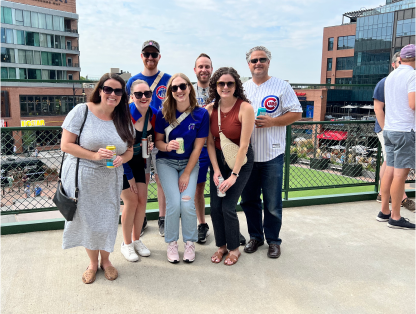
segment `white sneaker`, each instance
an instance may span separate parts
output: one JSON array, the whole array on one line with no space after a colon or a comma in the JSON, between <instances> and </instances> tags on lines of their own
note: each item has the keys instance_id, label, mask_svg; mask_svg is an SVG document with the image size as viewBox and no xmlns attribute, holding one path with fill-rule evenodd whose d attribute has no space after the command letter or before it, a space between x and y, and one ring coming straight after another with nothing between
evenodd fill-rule
<instances>
[{"instance_id":1,"label":"white sneaker","mask_svg":"<svg viewBox=\"0 0 416 314\"><path fill-rule=\"evenodd\" d=\"M150 251L141 241L142 240L137 240L133 242L134 244L134 248L140 256L141 256L145 257L150 256L151 252Z\"/></svg>"},{"instance_id":2,"label":"white sneaker","mask_svg":"<svg viewBox=\"0 0 416 314\"><path fill-rule=\"evenodd\" d=\"M194 242L188 241L184 244L184 250L185 248L183 259L184 262L192 263L195 259L195 246Z\"/></svg>"},{"instance_id":3,"label":"white sneaker","mask_svg":"<svg viewBox=\"0 0 416 314\"><path fill-rule=\"evenodd\" d=\"M126 259L127 260L131 262L137 262L139 259L139 257L136 253L134 249L134 243L129 244L127 245L123 242L121 245L121 252Z\"/></svg>"}]
</instances>

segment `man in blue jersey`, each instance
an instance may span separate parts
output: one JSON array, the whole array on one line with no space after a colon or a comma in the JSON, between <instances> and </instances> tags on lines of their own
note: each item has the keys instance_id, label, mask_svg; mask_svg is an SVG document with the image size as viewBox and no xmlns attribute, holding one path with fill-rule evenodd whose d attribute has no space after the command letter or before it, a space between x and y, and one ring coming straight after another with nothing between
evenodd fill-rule
<instances>
[{"instance_id":1,"label":"man in blue jersey","mask_svg":"<svg viewBox=\"0 0 416 314\"><path fill-rule=\"evenodd\" d=\"M386 77L377 83L373 96L374 104L374 109L376 116L375 126L374 130L378 137L382 148L384 162L380 168L380 182L382 181L386 167L386 153L384 139L383 135L383 131L385 119L385 96L384 89ZM404 193L402 198L402 202L401 206L406 208L411 211L415 211L415 202L407 197L406 193ZM398 68L401 63L400 58L400 51L393 55L391 66L395 69ZM380 211L376 219L382 222L386 221L386 219ZM380 186L380 191L376 198L377 202L382 202L381 188Z\"/></svg>"},{"instance_id":2,"label":"man in blue jersey","mask_svg":"<svg viewBox=\"0 0 416 314\"><path fill-rule=\"evenodd\" d=\"M253 78L243 84L244 90L256 114L259 108L265 108L267 113L256 117L255 126L251 138L251 143L254 153L254 166L249 179L242 193L241 205L246 216L250 240L244 248L245 253L253 253L257 251L258 247L264 244L264 237L269 245L267 256L271 258L277 258L281 255L280 245L282 241L279 236L282 223L282 193L283 159L285 147L285 140L286 126L300 119L302 114L302 108L294 91L286 81L267 75L271 58L271 54L269 50L261 45L249 50L246 55L246 59ZM264 222L262 218L262 202L261 195L263 195L264 213Z\"/></svg>"},{"instance_id":3,"label":"man in blue jersey","mask_svg":"<svg viewBox=\"0 0 416 314\"><path fill-rule=\"evenodd\" d=\"M166 95L167 85L171 75L162 72L158 70L158 63L161 58L159 43L153 40L148 40L143 43L141 56L144 66L143 71L130 78L126 85L127 94L130 95L130 88L133 82L139 79L147 82L153 92L152 99L150 106L158 110L162 110L162 105ZM158 223L159 227L159 234L164 237L164 224L166 208L166 203L165 196L158 177L156 166L156 155L158 151L157 148L154 148L150 157L147 161L146 176L146 180L150 181L150 165L153 164L157 186L157 192L159 208L159 219ZM143 231L147 225L147 220L145 219L143 227Z\"/></svg>"}]
</instances>

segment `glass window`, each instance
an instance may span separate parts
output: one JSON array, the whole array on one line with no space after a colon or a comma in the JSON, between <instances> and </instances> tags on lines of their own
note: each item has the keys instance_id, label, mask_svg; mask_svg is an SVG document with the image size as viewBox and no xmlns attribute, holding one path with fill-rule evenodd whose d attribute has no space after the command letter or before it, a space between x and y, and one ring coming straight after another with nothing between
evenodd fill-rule
<instances>
[{"instance_id":1,"label":"glass window","mask_svg":"<svg viewBox=\"0 0 416 314\"><path fill-rule=\"evenodd\" d=\"M8 8L4 8L4 23L9 24L13 24L12 11L12 9Z\"/></svg>"},{"instance_id":2,"label":"glass window","mask_svg":"<svg viewBox=\"0 0 416 314\"><path fill-rule=\"evenodd\" d=\"M332 51L333 49L334 38L332 37L330 38L328 38L328 51Z\"/></svg>"},{"instance_id":3,"label":"glass window","mask_svg":"<svg viewBox=\"0 0 416 314\"><path fill-rule=\"evenodd\" d=\"M24 45L26 40L25 39L25 32L21 30L16 30L17 44L22 45Z\"/></svg>"},{"instance_id":4,"label":"glass window","mask_svg":"<svg viewBox=\"0 0 416 314\"><path fill-rule=\"evenodd\" d=\"M45 14L41 13L38 13L38 21L39 19L38 27L42 29L46 29L46 21Z\"/></svg>"},{"instance_id":5,"label":"glass window","mask_svg":"<svg viewBox=\"0 0 416 314\"><path fill-rule=\"evenodd\" d=\"M16 79L16 68L9 68L9 78L12 79Z\"/></svg>"},{"instance_id":6,"label":"glass window","mask_svg":"<svg viewBox=\"0 0 416 314\"><path fill-rule=\"evenodd\" d=\"M33 59L33 51L29 50L24 51L26 52L26 63L29 64L34 64Z\"/></svg>"},{"instance_id":7,"label":"glass window","mask_svg":"<svg viewBox=\"0 0 416 314\"><path fill-rule=\"evenodd\" d=\"M1 67L1 79L8 79L8 68L4 67Z\"/></svg>"},{"instance_id":8,"label":"glass window","mask_svg":"<svg viewBox=\"0 0 416 314\"><path fill-rule=\"evenodd\" d=\"M48 48L52 48L53 46L53 35L47 35L47 46Z\"/></svg>"},{"instance_id":9,"label":"glass window","mask_svg":"<svg viewBox=\"0 0 416 314\"><path fill-rule=\"evenodd\" d=\"M30 32L25 32L26 36L26 45L30 46L34 46L34 34L36 33Z\"/></svg>"},{"instance_id":10,"label":"glass window","mask_svg":"<svg viewBox=\"0 0 416 314\"><path fill-rule=\"evenodd\" d=\"M332 71L332 58L328 58L327 61L327 71Z\"/></svg>"},{"instance_id":11,"label":"glass window","mask_svg":"<svg viewBox=\"0 0 416 314\"><path fill-rule=\"evenodd\" d=\"M65 30L64 23L64 19L63 17L59 17L59 29L60 31L64 31Z\"/></svg>"},{"instance_id":12,"label":"glass window","mask_svg":"<svg viewBox=\"0 0 416 314\"><path fill-rule=\"evenodd\" d=\"M41 63L41 52L39 51L34 51L33 54L33 64L40 65Z\"/></svg>"},{"instance_id":13,"label":"glass window","mask_svg":"<svg viewBox=\"0 0 416 314\"><path fill-rule=\"evenodd\" d=\"M47 38L46 34L40 33L39 36L40 47L47 47Z\"/></svg>"},{"instance_id":14,"label":"glass window","mask_svg":"<svg viewBox=\"0 0 416 314\"><path fill-rule=\"evenodd\" d=\"M19 71L20 79L27 79L26 70L26 69L19 68Z\"/></svg>"},{"instance_id":15,"label":"glass window","mask_svg":"<svg viewBox=\"0 0 416 314\"><path fill-rule=\"evenodd\" d=\"M66 55L64 52L62 55L62 66L66 66Z\"/></svg>"},{"instance_id":16,"label":"glass window","mask_svg":"<svg viewBox=\"0 0 416 314\"><path fill-rule=\"evenodd\" d=\"M26 64L26 55L25 50L20 50L19 48L18 53L18 60L19 62L17 63L22 64Z\"/></svg>"},{"instance_id":17,"label":"glass window","mask_svg":"<svg viewBox=\"0 0 416 314\"><path fill-rule=\"evenodd\" d=\"M40 46L39 33L34 33L34 46L38 47Z\"/></svg>"},{"instance_id":18,"label":"glass window","mask_svg":"<svg viewBox=\"0 0 416 314\"><path fill-rule=\"evenodd\" d=\"M42 80L48 80L49 78L49 70L42 70Z\"/></svg>"},{"instance_id":19,"label":"glass window","mask_svg":"<svg viewBox=\"0 0 416 314\"><path fill-rule=\"evenodd\" d=\"M53 28L53 22L52 15L46 14L46 29L52 30Z\"/></svg>"},{"instance_id":20,"label":"glass window","mask_svg":"<svg viewBox=\"0 0 416 314\"><path fill-rule=\"evenodd\" d=\"M6 43L10 43L13 44L14 42L13 29L6 29Z\"/></svg>"},{"instance_id":21,"label":"glass window","mask_svg":"<svg viewBox=\"0 0 416 314\"><path fill-rule=\"evenodd\" d=\"M39 69L28 69L28 78L31 79L36 79L40 80L41 78L41 70Z\"/></svg>"},{"instance_id":22,"label":"glass window","mask_svg":"<svg viewBox=\"0 0 416 314\"><path fill-rule=\"evenodd\" d=\"M52 53L52 65L55 66L62 66L62 62L61 58L62 58L60 53Z\"/></svg>"},{"instance_id":23,"label":"glass window","mask_svg":"<svg viewBox=\"0 0 416 314\"><path fill-rule=\"evenodd\" d=\"M60 47L61 49L65 49L65 36L60 36Z\"/></svg>"},{"instance_id":24,"label":"glass window","mask_svg":"<svg viewBox=\"0 0 416 314\"><path fill-rule=\"evenodd\" d=\"M28 114L27 107L27 103L25 102L26 98L27 97L21 97L20 102L20 106L21 116L27 116Z\"/></svg>"},{"instance_id":25,"label":"glass window","mask_svg":"<svg viewBox=\"0 0 416 314\"><path fill-rule=\"evenodd\" d=\"M39 23L38 14L37 12L31 12L31 24L33 28L37 28L39 27Z\"/></svg>"},{"instance_id":26,"label":"glass window","mask_svg":"<svg viewBox=\"0 0 416 314\"><path fill-rule=\"evenodd\" d=\"M342 57L336 59L336 70L352 70L353 68L353 61L354 57Z\"/></svg>"},{"instance_id":27,"label":"glass window","mask_svg":"<svg viewBox=\"0 0 416 314\"><path fill-rule=\"evenodd\" d=\"M42 65L52 65L52 53L48 52L41 52L41 57Z\"/></svg>"},{"instance_id":28,"label":"glass window","mask_svg":"<svg viewBox=\"0 0 416 314\"><path fill-rule=\"evenodd\" d=\"M326 84L331 84L331 78L327 78L326 80Z\"/></svg>"},{"instance_id":29,"label":"glass window","mask_svg":"<svg viewBox=\"0 0 416 314\"><path fill-rule=\"evenodd\" d=\"M15 58L14 49L10 48L3 48L2 46L1 51L1 62L8 63L15 63Z\"/></svg>"},{"instance_id":30,"label":"glass window","mask_svg":"<svg viewBox=\"0 0 416 314\"><path fill-rule=\"evenodd\" d=\"M17 10L16 8L15 13L16 26L17 25L21 25L25 24L23 22L23 11L21 10Z\"/></svg>"},{"instance_id":31,"label":"glass window","mask_svg":"<svg viewBox=\"0 0 416 314\"><path fill-rule=\"evenodd\" d=\"M22 25L29 27L31 26L30 15L30 11L23 11L24 24Z\"/></svg>"},{"instance_id":32,"label":"glass window","mask_svg":"<svg viewBox=\"0 0 416 314\"><path fill-rule=\"evenodd\" d=\"M1 28L1 43L5 43L6 41L6 33L4 28Z\"/></svg>"},{"instance_id":33,"label":"glass window","mask_svg":"<svg viewBox=\"0 0 416 314\"><path fill-rule=\"evenodd\" d=\"M353 49L355 45L355 35L351 36L346 36L338 37L338 41L337 48L338 50L347 49ZM368 36L368 30L364 30L363 33L361 30L359 33L359 38L367 38Z\"/></svg>"},{"instance_id":34,"label":"glass window","mask_svg":"<svg viewBox=\"0 0 416 314\"><path fill-rule=\"evenodd\" d=\"M54 15L53 16L53 30L55 30L59 31L60 29L60 24L59 17Z\"/></svg>"}]
</instances>

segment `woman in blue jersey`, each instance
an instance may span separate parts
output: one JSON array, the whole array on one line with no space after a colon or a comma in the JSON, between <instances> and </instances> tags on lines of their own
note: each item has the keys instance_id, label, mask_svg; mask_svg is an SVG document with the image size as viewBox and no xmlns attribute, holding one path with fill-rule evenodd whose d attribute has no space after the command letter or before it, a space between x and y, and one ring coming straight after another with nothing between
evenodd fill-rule
<instances>
[{"instance_id":1,"label":"woman in blue jersey","mask_svg":"<svg viewBox=\"0 0 416 314\"><path fill-rule=\"evenodd\" d=\"M183 259L186 262L193 262L195 258L195 243L197 239L197 219L194 200L199 168L198 159L209 132L209 115L205 109L198 106L194 90L188 77L181 73L176 73L168 82L166 97L162 111L158 112L156 120L156 146L159 150L156 162L160 180L166 197L165 242L168 243L167 256L169 262L174 263L179 262L178 244L179 234L179 222L181 218L183 240L185 244ZM183 146L181 141L177 138L183 138Z\"/></svg>"},{"instance_id":2,"label":"woman in blue jersey","mask_svg":"<svg viewBox=\"0 0 416 314\"><path fill-rule=\"evenodd\" d=\"M147 82L141 80L137 80L132 83L130 90L132 103L130 105L130 110L135 131L135 140L133 158L127 163L123 164L124 169L123 184L123 190L121 194L124 204L121 221L122 222L123 242L121 245L121 252L126 259L131 262L139 261L139 256L149 256L150 252L146 246L141 242L140 237L146 209L148 185L149 181L145 176L146 160L142 156L142 138L148 138L148 142L153 141L155 137L154 128L157 110L149 106L152 98L152 93ZM154 145L150 144L150 151Z\"/></svg>"}]
</instances>

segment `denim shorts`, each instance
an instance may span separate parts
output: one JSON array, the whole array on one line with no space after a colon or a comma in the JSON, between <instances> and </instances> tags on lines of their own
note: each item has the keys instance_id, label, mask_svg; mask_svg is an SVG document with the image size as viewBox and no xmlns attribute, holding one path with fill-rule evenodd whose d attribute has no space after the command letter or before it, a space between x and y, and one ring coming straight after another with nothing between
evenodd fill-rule
<instances>
[{"instance_id":1,"label":"denim shorts","mask_svg":"<svg viewBox=\"0 0 416 314\"><path fill-rule=\"evenodd\" d=\"M397 168L397 169L404 168L408 168L415 169L415 133L413 130L410 132L401 132L384 130L383 133L384 137L387 161L387 166Z\"/></svg>"}]
</instances>

